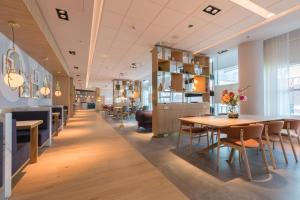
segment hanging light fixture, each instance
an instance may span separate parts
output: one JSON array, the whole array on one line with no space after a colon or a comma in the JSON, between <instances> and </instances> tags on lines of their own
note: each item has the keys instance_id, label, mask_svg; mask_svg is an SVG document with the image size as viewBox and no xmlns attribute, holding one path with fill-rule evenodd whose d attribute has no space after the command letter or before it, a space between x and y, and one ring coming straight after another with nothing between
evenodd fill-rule
<instances>
[{"instance_id":1,"label":"hanging light fixture","mask_svg":"<svg viewBox=\"0 0 300 200\"><path fill-rule=\"evenodd\" d=\"M18 26L20 25L13 21L9 21L8 23L11 28L12 32L13 47L7 50L5 62L5 69L3 69L3 72L6 72L4 79L5 84L11 88L11 90L15 90L19 87L23 85L24 81L24 78L21 73L21 62L18 54L15 49L15 43L14 32L14 28L20 27ZM16 67L19 67L19 70L16 69Z\"/></svg>"},{"instance_id":2,"label":"hanging light fixture","mask_svg":"<svg viewBox=\"0 0 300 200\"><path fill-rule=\"evenodd\" d=\"M58 80L56 84L55 96L60 97L62 94Z\"/></svg>"},{"instance_id":3,"label":"hanging light fixture","mask_svg":"<svg viewBox=\"0 0 300 200\"><path fill-rule=\"evenodd\" d=\"M43 87L41 87L39 91L40 91L40 93L44 96L46 96L50 94L50 89L48 85L48 82L46 76L44 76ZM48 61L48 57L47 57L43 59L44 61L44 67L46 67L46 62Z\"/></svg>"}]
</instances>

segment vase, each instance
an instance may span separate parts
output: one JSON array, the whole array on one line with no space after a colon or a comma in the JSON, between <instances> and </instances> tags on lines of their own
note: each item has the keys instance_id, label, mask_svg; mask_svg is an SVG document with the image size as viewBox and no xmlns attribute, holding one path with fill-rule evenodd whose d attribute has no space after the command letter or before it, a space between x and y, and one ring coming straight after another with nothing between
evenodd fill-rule
<instances>
[{"instance_id":1,"label":"vase","mask_svg":"<svg viewBox=\"0 0 300 200\"><path fill-rule=\"evenodd\" d=\"M239 118L239 114L237 110L237 106L236 106L231 105L227 107L228 111L227 110L228 116L227 114L228 118L235 119Z\"/></svg>"}]
</instances>

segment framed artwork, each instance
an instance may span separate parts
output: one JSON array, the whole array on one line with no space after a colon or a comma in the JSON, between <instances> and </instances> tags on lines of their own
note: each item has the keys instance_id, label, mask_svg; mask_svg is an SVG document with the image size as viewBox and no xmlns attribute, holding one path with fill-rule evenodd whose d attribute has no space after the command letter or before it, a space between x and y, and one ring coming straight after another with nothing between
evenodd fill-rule
<instances>
[{"instance_id":1,"label":"framed artwork","mask_svg":"<svg viewBox=\"0 0 300 200\"><path fill-rule=\"evenodd\" d=\"M19 97L24 98L30 98L31 96L30 87L31 89L30 79L30 75L26 74L24 74L24 82L22 86L20 87L19 88Z\"/></svg>"},{"instance_id":2,"label":"framed artwork","mask_svg":"<svg viewBox=\"0 0 300 200\"><path fill-rule=\"evenodd\" d=\"M39 90L39 85L35 84L32 84L31 90L32 98L39 98L40 97Z\"/></svg>"},{"instance_id":3,"label":"framed artwork","mask_svg":"<svg viewBox=\"0 0 300 200\"><path fill-rule=\"evenodd\" d=\"M6 73L6 58L7 60L8 68L14 68L14 63L13 59L9 58L9 57L7 58L6 54L3 55L2 64L2 71L3 77Z\"/></svg>"}]
</instances>

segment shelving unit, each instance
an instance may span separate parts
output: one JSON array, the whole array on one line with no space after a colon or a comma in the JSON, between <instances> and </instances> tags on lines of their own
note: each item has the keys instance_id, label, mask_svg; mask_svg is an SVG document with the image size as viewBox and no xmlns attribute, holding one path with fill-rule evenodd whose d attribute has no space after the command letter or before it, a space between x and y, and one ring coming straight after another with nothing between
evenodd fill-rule
<instances>
[{"instance_id":1,"label":"shelving unit","mask_svg":"<svg viewBox=\"0 0 300 200\"><path fill-rule=\"evenodd\" d=\"M189 107L189 112L193 112L206 114L209 113L210 93L209 83L210 71L210 64L208 56L198 54L194 55L190 52L161 46L156 46L152 51L152 82L153 92L152 96L153 110L152 122L153 126L152 129L154 136L158 136L171 130L170 127L167 129L162 128L163 124L158 122L164 121L166 114L174 123L173 131L177 128L175 121L177 120L177 116L176 112L180 113L180 115L188 115L193 113L185 113L188 111L180 110ZM190 105L181 105L183 104L192 104ZM165 114L172 111L173 113ZM171 105L172 109L168 109Z\"/></svg>"},{"instance_id":2,"label":"shelving unit","mask_svg":"<svg viewBox=\"0 0 300 200\"><path fill-rule=\"evenodd\" d=\"M140 103L141 101L141 82L137 80L118 79L114 79L113 82L113 104L129 104L133 101L137 103Z\"/></svg>"}]
</instances>

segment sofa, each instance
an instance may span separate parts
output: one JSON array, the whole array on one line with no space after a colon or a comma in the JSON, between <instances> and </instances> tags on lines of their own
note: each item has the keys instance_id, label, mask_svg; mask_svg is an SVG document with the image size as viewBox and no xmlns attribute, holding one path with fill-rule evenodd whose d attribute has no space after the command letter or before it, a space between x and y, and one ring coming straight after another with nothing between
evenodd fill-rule
<instances>
[{"instance_id":1,"label":"sofa","mask_svg":"<svg viewBox=\"0 0 300 200\"><path fill-rule=\"evenodd\" d=\"M138 128L151 129L152 129L152 111L149 111L137 110L135 116L136 120L138 123Z\"/></svg>"},{"instance_id":2,"label":"sofa","mask_svg":"<svg viewBox=\"0 0 300 200\"><path fill-rule=\"evenodd\" d=\"M38 140L38 144L41 148L44 144L49 138L50 130L50 126L49 121L50 123L49 115L49 111L45 110L43 111L16 111L12 112L12 119L14 119L18 121L29 120L43 120L43 124L39 125ZM17 130L17 142L20 143L25 142L29 142L30 140L30 130L26 129L24 130Z\"/></svg>"},{"instance_id":3,"label":"sofa","mask_svg":"<svg viewBox=\"0 0 300 200\"><path fill-rule=\"evenodd\" d=\"M14 118L12 121L12 172L11 172L13 176L29 159L30 145L30 143L28 142L18 142L17 139L16 120ZM3 166L4 158L3 160L3 155L1 152L0 159L0 183L1 187L3 183ZM0 123L0 138L2 142L3 140L3 125L4 124ZM3 153L3 147L1 144L1 147L0 147Z\"/></svg>"}]
</instances>

